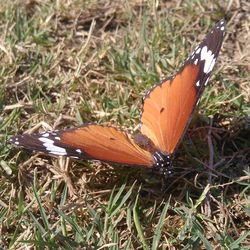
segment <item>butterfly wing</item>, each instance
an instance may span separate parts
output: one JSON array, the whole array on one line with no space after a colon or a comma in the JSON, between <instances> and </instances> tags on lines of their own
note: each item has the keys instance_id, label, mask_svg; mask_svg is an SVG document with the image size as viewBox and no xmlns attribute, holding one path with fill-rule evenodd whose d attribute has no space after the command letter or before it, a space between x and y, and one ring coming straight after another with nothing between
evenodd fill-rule
<instances>
[{"instance_id":1,"label":"butterfly wing","mask_svg":"<svg viewBox=\"0 0 250 250\"><path fill-rule=\"evenodd\" d=\"M129 135L112 127L108 127L90 124L77 128L65 130L41 133L42 134L29 134L19 135L10 139L10 142L16 146L49 154L56 155L61 155L71 157L78 159L93 159L108 162L118 163L126 165L134 165L139 166L152 167L154 163L154 160L152 156L148 151L144 150L137 145Z\"/></svg>"},{"instance_id":2,"label":"butterfly wing","mask_svg":"<svg viewBox=\"0 0 250 250\"><path fill-rule=\"evenodd\" d=\"M194 109L206 85L219 53L224 36L225 24L224 20L220 20L215 26L207 35L204 39L196 48L177 73L176 75L171 78L164 80L148 92L144 98L143 107L141 118L141 132L153 141L157 149L167 154L173 153L176 147L187 127Z\"/></svg>"}]
</instances>

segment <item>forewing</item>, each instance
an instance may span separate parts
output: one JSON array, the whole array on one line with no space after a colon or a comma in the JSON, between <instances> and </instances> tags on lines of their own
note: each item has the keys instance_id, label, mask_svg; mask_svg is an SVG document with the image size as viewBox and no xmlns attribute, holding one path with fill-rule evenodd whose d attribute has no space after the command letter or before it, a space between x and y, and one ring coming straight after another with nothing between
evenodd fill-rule
<instances>
[{"instance_id":1,"label":"forewing","mask_svg":"<svg viewBox=\"0 0 250 250\"><path fill-rule=\"evenodd\" d=\"M15 145L15 146L46 153L52 155L61 155L78 159L94 159L109 162L118 163L126 165L135 165L148 167L152 167L154 163L153 157L148 151L144 150L137 145L129 135L112 127L108 127L93 124L89 125L85 125L81 127L72 129L42 133L40 134L29 134L19 135L10 139L10 142Z\"/></svg>"},{"instance_id":2,"label":"forewing","mask_svg":"<svg viewBox=\"0 0 250 250\"><path fill-rule=\"evenodd\" d=\"M143 108L141 118L141 132L152 140L157 149L168 154L173 153L176 147L187 127L194 109L207 83L219 53L223 40L225 28L225 21L221 19L207 35L204 39L196 48L177 73L177 74L170 78L163 81L157 85L144 97Z\"/></svg>"}]
</instances>

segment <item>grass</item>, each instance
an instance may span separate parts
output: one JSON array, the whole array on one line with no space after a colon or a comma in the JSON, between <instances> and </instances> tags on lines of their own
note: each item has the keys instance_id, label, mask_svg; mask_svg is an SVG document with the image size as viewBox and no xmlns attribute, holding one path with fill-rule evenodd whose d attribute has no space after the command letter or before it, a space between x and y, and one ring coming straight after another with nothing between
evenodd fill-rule
<instances>
[{"instance_id":1,"label":"grass","mask_svg":"<svg viewBox=\"0 0 250 250\"><path fill-rule=\"evenodd\" d=\"M0 71L0 142L0 244L2 249L23 249L27 247L41 249L247 249L250 243L249 227L250 223L249 177L250 135L249 115L250 111L249 89L249 18L246 10L250 5L245 1L230 1L220 5L212 1L151 1L142 3L127 1L122 4L118 1L84 1L30 1L1 2ZM97 162L75 161L54 158L15 149L6 142L10 136L28 131L42 131L48 129L59 129L76 126L84 122L111 124L134 131L138 128L141 99L146 91L161 79L174 73L195 45L199 42L214 23L225 16L228 22L226 38L215 70L187 133L176 153L175 164L176 173L169 181L169 185L165 194L161 193L159 177L146 170L112 166ZM208 171L212 165L214 172Z\"/></svg>"}]
</instances>

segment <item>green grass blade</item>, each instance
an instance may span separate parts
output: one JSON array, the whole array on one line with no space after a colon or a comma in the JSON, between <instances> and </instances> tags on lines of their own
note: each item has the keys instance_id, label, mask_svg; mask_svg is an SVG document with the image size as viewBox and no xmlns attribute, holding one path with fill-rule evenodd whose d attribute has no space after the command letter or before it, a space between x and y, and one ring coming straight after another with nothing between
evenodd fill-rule
<instances>
[{"instance_id":1,"label":"green grass blade","mask_svg":"<svg viewBox=\"0 0 250 250\"><path fill-rule=\"evenodd\" d=\"M143 249L145 250L149 250L149 247L144 235L142 227L140 221L138 211L138 204L139 192L138 195L137 194L133 209L133 218L138 235L140 240L142 244Z\"/></svg>"},{"instance_id":2,"label":"green grass blade","mask_svg":"<svg viewBox=\"0 0 250 250\"><path fill-rule=\"evenodd\" d=\"M160 217L159 221L157 225L153 239L152 248L152 250L157 250L158 248L158 247L160 240L162 232L162 228L164 223L169 206L170 198L169 199L164 206L163 210Z\"/></svg>"}]
</instances>

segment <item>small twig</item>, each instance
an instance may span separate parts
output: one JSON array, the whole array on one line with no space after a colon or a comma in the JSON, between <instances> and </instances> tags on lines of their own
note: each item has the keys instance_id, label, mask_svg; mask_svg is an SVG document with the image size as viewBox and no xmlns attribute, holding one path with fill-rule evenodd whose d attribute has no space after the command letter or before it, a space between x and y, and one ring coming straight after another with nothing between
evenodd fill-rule
<instances>
[{"instance_id":1,"label":"small twig","mask_svg":"<svg viewBox=\"0 0 250 250\"><path fill-rule=\"evenodd\" d=\"M226 186L231 185L238 182L250 180L250 176L243 176L239 177L239 178L226 183L215 185L210 187L213 188L223 187Z\"/></svg>"},{"instance_id":2,"label":"small twig","mask_svg":"<svg viewBox=\"0 0 250 250\"><path fill-rule=\"evenodd\" d=\"M20 187L26 186L24 184L26 178L27 181L26 173L25 175L22 173L26 172L27 174L26 167L26 166L30 165L33 161L35 161L40 154L41 153L38 153L32 156L26 161L24 163L20 164L18 172L18 180Z\"/></svg>"},{"instance_id":3,"label":"small twig","mask_svg":"<svg viewBox=\"0 0 250 250\"><path fill-rule=\"evenodd\" d=\"M211 134L212 132L212 126L213 120L211 117L210 121L210 125L207 138L208 139L209 155L209 165L208 163L209 172L208 181L211 186L212 182L211 184L212 181L212 170L214 169L214 165L213 161L214 157L214 152L212 140Z\"/></svg>"},{"instance_id":4,"label":"small twig","mask_svg":"<svg viewBox=\"0 0 250 250\"><path fill-rule=\"evenodd\" d=\"M54 123L52 128L54 131L61 122L62 118L62 114L61 113Z\"/></svg>"},{"instance_id":5,"label":"small twig","mask_svg":"<svg viewBox=\"0 0 250 250\"><path fill-rule=\"evenodd\" d=\"M212 135L212 128L213 120L211 117L210 122L210 124L208 133L207 138L208 139L209 155L208 173L208 182L211 187L212 184L212 175L214 168L214 152L212 140L211 133ZM208 191L206 198L205 210L206 214L210 217L211 215L210 198L210 191Z\"/></svg>"},{"instance_id":6,"label":"small twig","mask_svg":"<svg viewBox=\"0 0 250 250\"><path fill-rule=\"evenodd\" d=\"M52 127L47 123L43 121L40 122L33 127L27 130L26 131L25 133L31 134L38 131L39 128L42 127L46 129L47 130L52 130Z\"/></svg>"},{"instance_id":7,"label":"small twig","mask_svg":"<svg viewBox=\"0 0 250 250\"><path fill-rule=\"evenodd\" d=\"M69 191L69 195L72 197L76 197L74 186L71 178L69 174L69 162L70 162L69 158L61 157L59 157L59 158L56 165L49 166L48 168L53 174L54 175L53 178L59 178L63 179L67 186Z\"/></svg>"},{"instance_id":8,"label":"small twig","mask_svg":"<svg viewBox=\"0 0 250 250\"><path fill-rule=\"evenodd\" d=\"M4 111L7 111L12 110L17 108L28 107L32 107L33 103L34 102L26 102L28 103L22 102L20 102L15 104L9 105L7 105L4 107Z\"/></svg>"}]
</instances>

